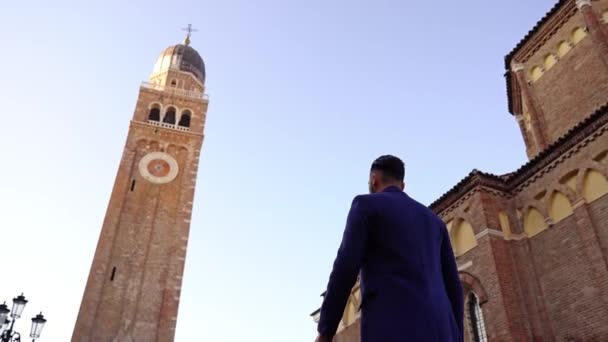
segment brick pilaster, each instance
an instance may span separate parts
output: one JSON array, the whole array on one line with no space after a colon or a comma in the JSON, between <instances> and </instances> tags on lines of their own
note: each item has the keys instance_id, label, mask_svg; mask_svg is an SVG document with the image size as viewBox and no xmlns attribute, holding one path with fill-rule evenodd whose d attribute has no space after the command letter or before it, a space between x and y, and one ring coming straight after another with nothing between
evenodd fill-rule
<instances>
[{"instance_id":1,"label":"brick pilaster","mask_svg":"<svg viewBox=\"0 0 608 342\"><path fill-rule=\"evenodd\" d=\"M604 289L608 289L608 266L601 249L600 241L591 218L587 204L582 200L574 205L574 214L576 221L576 227L583 244L584 251L586 255L595 281L598 289L600 289L600 296L604 303L604 305L608 305L608 292Z\"/></svg>"},{"instance_id":2,"label":"brick pilaster","mask_svg":"<svg viewBox=\"0 0 608 342\"><path fill-rule=\"evenodd\" d=\"M526 148L526 152L529 158L533 157L535 153L534 152L535 145L533 139L531 139L528 131L526 127L524 116L522 114L516 113L515 116L519 126Z\"/></svg>"},{"instance_id":3,"label":"brick pilaster","mask_svg":"<svg viewBox=\"0 0 608 342\"><path fill-rule=\"evenodd\" d=\"M535 98L534 94L525 76L523 64L513 63L512 70L515 75L522 93L523 102L525 103L531 118L532 129L537 153L543 150L547 147L547 139L544 131L545 127L544 120L544 114Z\"/></svg>"},{"instance_id":4,"label":"brick pilaster","mask_svg":"<svg viewBox=\"0 0 608 342\"><path fill-rule=\"evenodd\" d=\"M576 0L576 4L584 19L586 27L600 54L600 56L604 64L608 67L608 35L602 26L598 17L591 4L591 0Z\"/></svg>"}]
</instances>

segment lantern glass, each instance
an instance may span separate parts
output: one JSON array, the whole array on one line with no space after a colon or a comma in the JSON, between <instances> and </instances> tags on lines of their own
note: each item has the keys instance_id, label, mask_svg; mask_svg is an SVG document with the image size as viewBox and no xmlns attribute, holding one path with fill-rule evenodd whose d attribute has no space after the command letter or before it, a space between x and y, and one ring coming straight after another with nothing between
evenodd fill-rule
<instances>
[{"instance_id":1,"label":"lantern glass","mask_svg":"<svg viewBox=\"0 0 608 342\"><path fill-rule=\"evenodd\" d=\"M17 297L13 299L13 306L11 312L11 317L15 319L16 319L20 318L23 311L28 301L27 301L23 295L24 294L22 294Z\"/></svg>"},{"instance_id":2,"label":"lantern glass","mask_svg":"<svg viewBox=\"0 0 608 342\"><path fill-rule=\"evenodd\" d=\"M7 305L4 303L5 304L0 304L0 328L1 330L1 326L5 324L4 323L10 312Z\"/></svg>"},{"instance_id":3,"label":"lantern glass","mask_svg":"<svg viewBox=\"0 0 608 342\"><path fill-rule=\"evenodd\" d=\"M41 333L44 326L47 320L46 320L42 314L43 313L40 313L32 319L32 324L30 333L30 337L34 339L40 338Z\"/></svg>"},{"instance_id":4,"label":"lantern glass","mask_svg":"<svg viewBox=\"0 0 608 342\"><path fill-rule=\"evenodd\" d=\"M4 322L0 326L0 336L4 331L8 330L8 329L10 325L10 321L7 317Z\"/></svg>"}]
</instances>

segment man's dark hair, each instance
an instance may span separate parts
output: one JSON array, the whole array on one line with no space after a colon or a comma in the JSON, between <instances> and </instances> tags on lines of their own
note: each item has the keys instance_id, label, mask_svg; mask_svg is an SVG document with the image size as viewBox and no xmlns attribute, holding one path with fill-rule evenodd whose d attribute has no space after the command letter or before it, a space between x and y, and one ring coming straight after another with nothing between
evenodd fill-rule
<instances>
[{"instance_id":1,"label":"man's dark hair","mask_svg":"<svg viewBox=\"0 0 608 342\"><path fill-rule=\"evenodd\" d=\"M405 173L405 167L403 161L397 157L390 155L383 155L378 158L373 162L371 167L371 171L379 171L383 174L383 179L389 180L403 181Z\"/></svg>"}]
</instances>

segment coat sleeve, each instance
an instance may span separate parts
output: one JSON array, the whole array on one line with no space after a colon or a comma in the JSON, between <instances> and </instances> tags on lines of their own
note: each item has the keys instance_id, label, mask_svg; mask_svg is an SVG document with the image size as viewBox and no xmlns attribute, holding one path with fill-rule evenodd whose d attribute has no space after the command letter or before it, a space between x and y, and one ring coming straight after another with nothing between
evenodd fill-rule
<instances>
[{"instance_id":1,"label":"coat sleeve","mask_svg":"<svg viewBox=\"0 0 608 342\"><path fill-rule=\"evenodd\" d=\"M323 336L334 336L341 320L347 302L357 278L364 256L368 234L368 216L366 208L364 204L364 196L357 196L353 201L349 212L341 244L338 251L329 280L325 297L321 308L318 329L319 334Z\"/></svg>"},{"instance_id":2,"label":"coat sleeve","mask_svg":"<svg viewBox=\"0 0 608 342\"><path fill-rule=\"evenodd\" d=\"M448 233L446 227L442 224L441 260L443 277L445 288L450 301L454 317L459 328L461 342L464 338L464 303L463 292L454 255Z\"/></svg>"}]
</instances>

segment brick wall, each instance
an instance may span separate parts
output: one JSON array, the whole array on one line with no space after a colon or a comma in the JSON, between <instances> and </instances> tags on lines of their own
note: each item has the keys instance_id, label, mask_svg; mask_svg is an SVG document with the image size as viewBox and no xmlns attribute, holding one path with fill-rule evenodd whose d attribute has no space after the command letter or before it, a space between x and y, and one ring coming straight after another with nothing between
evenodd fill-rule
<instances>
[{"instance_id":1,"label":"brick wall","mask_svg":"<svg viewBox=\"0 0 608 342\"><path fill-rule=\"evenodd\" d=\"M527 262L533 262L536 268L538 280L544 293L544 300L556 340L566 340L572 338L585 339L602 337L608 340L608 326L604 321L608 314L608 309L599 297L600 290L595 283L581 240L577 233L575 217L571 216L542 232L530 240L531 255L533 259Z\"/></svg>"},{"instance_id":2,"label":"brick wall","mask_svg":"<svg viewBox=\"0 0 608 342\"><path fill-rule=\"evenodd\" d=\"M588 205L589 212L592 221L598 234L603 253L605 259L608 259L608 195L605 195L600 198L596 200Z\"/></svg>"},{"instance_id":3,"label":"brick wall","mask_svg":"<svg viewBox=\"0 0 608 342\"><path fill-rule=\"evenodd\" d=\"M531 85L538 103L544 114L545 132L549 143L555 141L570 129L600 106L608 102L608 69L603 63L599 56L599 52L589 35L584 39L562 58L538 80Z\"/></svg>"}]
</instances>

